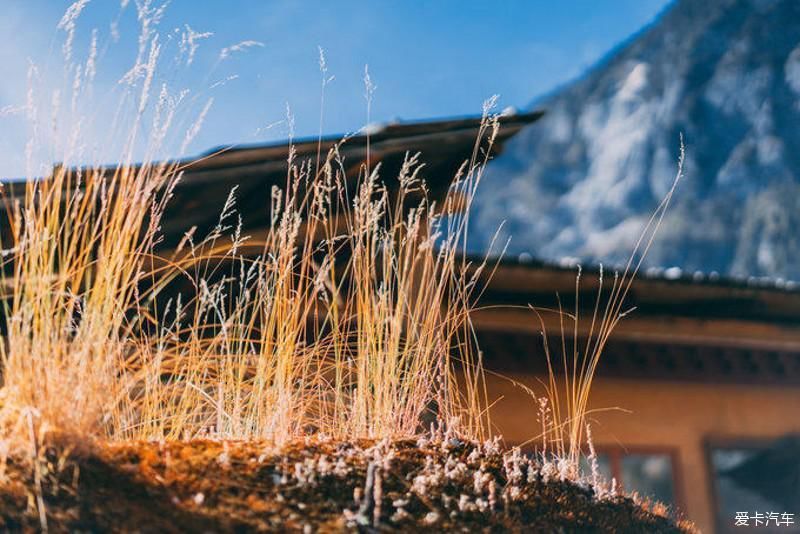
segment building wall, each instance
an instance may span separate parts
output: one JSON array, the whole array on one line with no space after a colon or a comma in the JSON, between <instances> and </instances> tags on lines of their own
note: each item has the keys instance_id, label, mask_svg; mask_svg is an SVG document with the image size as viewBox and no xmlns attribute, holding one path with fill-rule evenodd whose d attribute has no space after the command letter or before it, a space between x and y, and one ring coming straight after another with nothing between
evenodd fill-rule
<instances>
[{"instance_id":1,"label":"building wall","mask_svg":"<svg viewBox=\"0 0 800 534\"><path fill-rule=\"evenodd\" d=\"M713 492L705 444L707 439L751 439L776 438L791 432L800 432L800 388L644 381L597 378L592 388L591 409L605 409L592 415L592 430L595 446L625 446L637 448L666 447L676 451L679 470L676 492L683 497L686 515L704 532L713 532L714 520ZM491 411L493 425L509 444L523 443L540 433L536 407L522 388L514 385L512 379L531 388L538 394L544 393L539 376L515 374L506 375L508 379L491 376L487 377L491 399L502 397Z\"/></svg>"}]
</instances>

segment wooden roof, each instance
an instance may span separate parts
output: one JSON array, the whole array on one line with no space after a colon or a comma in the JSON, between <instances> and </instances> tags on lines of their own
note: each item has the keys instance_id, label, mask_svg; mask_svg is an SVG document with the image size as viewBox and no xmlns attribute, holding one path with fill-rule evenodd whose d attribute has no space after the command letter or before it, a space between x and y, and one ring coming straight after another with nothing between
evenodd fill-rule
<instances>
[{"instance_id":1,"label":"wooden roof","mask_svg":"<svg viewBox=\"0 0 800 534\"><path fill-rule=\"evenodd\" d=\"M425 164L419 176L425 179L433 198L441 198L448 188L458 169L472 154L482 121L480 116L412 122L399 122L371 128L369 132L348 136L344 143L341 135L300 139L269 144L221 147L181 162L186 168L167 210L162 225L164 247L175 245L191 227L197 226L197 235L204 235L214 227L230 191L236 186L237 210L242 216L245 230L250 231L266 228L269 221L268 208L272 186L285 187L290 147L294 152L296 163L317 158L318 152L323 159L331 147L341 142L339 152L345 162L348 179L355 180L369 152L370 165L381 164L381 178L391 191L406 154L420 153L420 162ZM537 120L544 114L540 111L499 115L500 126L491 155L499 154L507 140L525 126ZM6 184L6 195L19 198L24 194L24 181ZM7 232L7 224L4 218L0 225L0 231Z\"/></svg>"},{"instance_id":2,"label":"wooden roof","mask_svg":"<svg viewBox=\"0 0 800 534\"><path fill-rule=\"evenodd\" d=\"M690 277L643 276L634 281L622 310L632 310L615 329L600 365L600 374L647 378L800 385L800 291L794 286L758 285L739 280ZM584 269L576 292L577 269L536 262L502 261L478 303L482 309L475 312L474 321L489 368L519 371L544 371L543 332L547 334L552 355L561 358L561 324L557 313L542 313L543 324L528 306L557 309L560 303L565 311L574 312L577 298L580 318L578 328L579 348L584 348L599 287L599 269ZM567 352L572 352L573 322L565 321ZM613 273L606 272L603 299L607 299Z\"/></svg>"},{"instance_id":3,"label":"wooden roof","mask_svg":"<svg viewBox=\"0 0 800 534\"><path fill-rule=\"evenodd\" d=\"M197 225L200 235L212 227L231 188L237 186L238 211L243 215L246 230L266 227L268 223L267 209L272 185L285 186L290 143L280 143L213 150L190 164L176 192L163 225L167 243L177 241L189 227ZM421 174L435 199L442 196L462 163L469 158L476 142L481 121L480 116L453 119L389 124L367 134L358 134L347 139L340 149L350 179L355 179L366 158L368 141L370 165L381 163L381 177L390 189L406 154L420 152L420 161L425 164ZM535 121L544 114L540 111L500 116L500 127L492 155L501 153L504 142L525 126ZM298 161L315 159L320 149L323 159L329 148L342 140L342 136L296 140L291 143Z\"/></svg>"}]
</instances>

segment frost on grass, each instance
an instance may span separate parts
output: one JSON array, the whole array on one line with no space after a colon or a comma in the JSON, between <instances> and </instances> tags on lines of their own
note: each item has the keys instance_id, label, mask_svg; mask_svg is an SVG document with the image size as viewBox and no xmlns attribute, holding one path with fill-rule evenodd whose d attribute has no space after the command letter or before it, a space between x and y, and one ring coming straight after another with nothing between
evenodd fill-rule
<instances>
[{"instance_id":1,"label":"frost on grass","mask_svg":"<svg viewBox=\"0 0 800 534\"><path fill-rule=\"evenodd\" d=\"M248 49L259 47L263 47L265 45L263 43L258 41L252 40L245 40L235 44L224 48L220 51L219 58L220 61L227 59L236 53L244 51Z\"/></svg>"}]
</instances>

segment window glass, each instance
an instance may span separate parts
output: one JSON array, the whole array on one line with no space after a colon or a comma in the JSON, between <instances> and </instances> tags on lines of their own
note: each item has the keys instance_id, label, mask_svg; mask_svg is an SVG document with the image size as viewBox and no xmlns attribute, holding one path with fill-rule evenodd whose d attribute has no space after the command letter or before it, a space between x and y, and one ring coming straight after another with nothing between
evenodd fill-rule
<instances>
[{"instance_id":1,"label":"window glass","mask_svg":"<svg viewBox=\"0 0 800 534\"><path fill-rule=\"evenodd\" d=\"M600 476L606 481L610 482L613 476L612 465L609 457L607 454L599 453L597 455L597 465ZM589 461L586 457L581 457L580 464L581 471L586 477L591 477L592 472L592 468Z\"/></svg>"},{"instance_id":2,"label":"window glass","mask_svg":"<svg viewBox=\"0 0 800 534\"><path fill-rule=\"evenodd\" d=\"M597 461L600 474L608 482L614 477L626 492L638 492L641 496L650 498L671 506L676 505L672 458L669 453L647 453L627 452L623 449L611 449L598 454ZM581 458L581 470L584 475L591 476L591 467L587 458Z\"/></svg>"},{"instance_id":3,"label":"window glass","mask_svg":"<svg viewBox=\"0 0 800 534\"><path fill-rule=\"evenodd\" d=\"M626 491L635 491L642 495L669 505L674 504L674 495L672 462L669 454L624 454L621 459L621 481Z\"/></svg>"},{"instance_id":4,"label":"window glass","mask_svg":"<svg viewBox=\"0 0 800 534\"><path fill-rule=\"evenodd\" d=\"M720 532L737 532L736 517L749 516L748 527L758 526L761 532L799 532L798 513L800 502L800 470L796 459L799 451L798 442L796 438L781 440L775 444L759 447L711 447L710 457L716 501L717 523ZM782 520L780 525L775 525L776 517L783 517L783 513L792 513L791 524ZM761 517L760 524L756 526L754 517ZM776 514L768 521L766 514Z\"/></svg>"}]
</instances>

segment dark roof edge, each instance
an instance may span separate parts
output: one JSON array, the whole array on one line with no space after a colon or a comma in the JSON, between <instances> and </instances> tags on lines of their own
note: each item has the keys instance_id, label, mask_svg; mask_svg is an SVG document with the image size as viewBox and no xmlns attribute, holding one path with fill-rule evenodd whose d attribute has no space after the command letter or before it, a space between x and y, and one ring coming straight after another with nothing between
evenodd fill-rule
<instances>
[{"instance_id":1,"label":"dark roof edge","mask_svg":"<svg viewBox=\"0 0 800 534\"><path fill-rule=\"evenodd\" d=\"M637 280L660 282L684 286L697 286L718 288L741 289L786 293L800 293L800 282L778 278L760 277L739 277L720 274L714 271L708 273L697 271L693 273L686 272L677 267L655 268L641 268L636 276ZM585 275L599 275L602 269L604 273L624 272L626 265L607 265L596 263L583 263L572 258L566 259L559 262L534 258L523 255L521 258L505 258L489 257L487 261L490 266L497 264L501 267L515 267L525 269L577 274L578 268ZM474 263L484 261L484 256L470 253L466 259Z\"/></svg>"},{"instance_id":2,"label":"dark roof edge","mask_svg":"<svg viewBox=\"0 0 800 534\"><path fill-rule=\"evenodd\" d=\"M219 156L244 152L275 149L283 147L296 146L316 145L320 143L324 146L329 146L347 138L350 143L364 141L369 137L371 141L378 142L385 139L400 137L410 137L422 134L427 134L453 132L478 128L483 118L481 115L466 115L447 118L438 118L404 122L391 122L377 125L375 130L368 130L369 126L351 134L336 134L321 136L313 136L262 143L222 145L191 156L148 162L152 166L174 163L187 168L187 172L191 172L191 166ZM521 127L534 122L544 115L546 111L538 110L497 114L501 126L516 126ZM75 171L85 171L93 169L116 169L121 163L109 163L96 165L74 165L69 168ZM0 180L4 186L12 189L22 187L28 180L24 178L10 178ZM140 160L129 164L134 169L144 165ZM57 168L63 163L55 162L52 168Z\"/></svg>"},{"instance_id":3,"label":"dark roof edge","mask_svg":"<svg viewBox=\"0 0 800 534\"><path fill-rule=\"evenodd\" d=\"M482 115L462 115L454 117L425 119L410 121L397 121L367 125L358 131L346 134L332 134L320 136L307 136L290 140L293 146L320 143L334 143L343 139L364 139L368 136L372 139L376 140L405 134L410 135L418 135L420 131L432 133L477 128L483 119ZM222 151L233 152L277 148L289 145L289 138L271 142L222 145L206 151L195 157L186 158L181 161L189 161L200 158L212 156ZM500 125L525 125L536 121L544 115L545 111L541 109L509 114L501 113L497 115L500 121Z\"/></svg>"}]
</instances>

